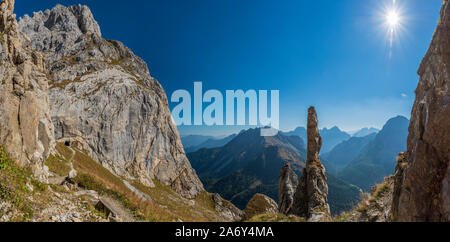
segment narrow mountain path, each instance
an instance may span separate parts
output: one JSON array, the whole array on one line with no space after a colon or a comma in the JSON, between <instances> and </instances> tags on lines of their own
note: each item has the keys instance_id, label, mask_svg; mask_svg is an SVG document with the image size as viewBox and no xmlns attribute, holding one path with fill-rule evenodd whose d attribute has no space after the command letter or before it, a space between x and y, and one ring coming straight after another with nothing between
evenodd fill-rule
<instances>
[{"instance_id":1,"label":"narrow mountain path","mask_svg":"<svg viewBox=\"0 0 450 242\"><path fill-rule=\"evenodd\" d=\"M101 200L105 202L114 209L114 213L118 213L117 214L121 220L121 222L136 222L136 220L134 216L129 209L125 208L122 203L110 197L111 196L102 195L101 197L100 195Z\"/></svg>"},{"instance_id":2,"label":"narrow mountain path","mask_svg":"<svg viewBox=\"0 0 450 242\"><path fill-rule=\"evenodd\" d=\"M119 217L122 222L135 222L136 220L135 216L133 215L131 211L127 208L119 201L107 195L100 195L100 200L108 204L114 211ZM68 161L72 169L74 169L73 162L72 162L78 149L76 150L69 146L67 147L72 153L70 157L67 161ZM144 195L138 194L136 194L142 196L142 199L149 200ZM127 187L131 186L128 182L124 181L123 181ZM135 193L137 192L129 188L131 190Z\"/></svg>"},{"instance_id":3,"label":"narrow mountain path","mask_svg":"<svg viewBox=\"0 0 450 242\"><path fill-rule=\"evenodd\" d=\"M66 160L70 163L72 163L72 161L76 153L75 149L74 151L70 146L67 146L67 149L71 151L72 154L71 155L69 159Z\"/></svg>"}]
</instances>

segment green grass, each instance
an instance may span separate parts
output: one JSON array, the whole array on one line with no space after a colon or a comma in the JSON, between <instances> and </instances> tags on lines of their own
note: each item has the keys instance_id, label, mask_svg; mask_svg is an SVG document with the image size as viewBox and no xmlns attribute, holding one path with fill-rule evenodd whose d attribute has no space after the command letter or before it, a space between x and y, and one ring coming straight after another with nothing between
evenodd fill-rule
<instances>
[{"instance_id":1,"label":"green grass","mask_svg":"<svg viewBox=\"0 0 450 242\"><path fill-rule=\"evenodd\" d=\"M245 209L245 219L250 219L253 217L263 213L267 210L266 209L270 208L270 204L266 200L264 197L264 196L256 194L251 200L250 200Z\"/></svg>"},{"instance_id":2,"label":"green grass","mask_svg":"<svg viewBox=\"0 0 450 242\"><path fill-rule=\"evenodd\" d=\"M153 221L173 221L176 217L168 211L151 202L143 201L130 190L126 187L121 178L113 174L107 169L95 161L84 152L73 147L75 154L72 156L72 151L62 143L58 143L57 148L59 153L66 157L72 158L72 162L78 173L77 177L74 180L78 185L88 190L94 190L103 195L107 195L121 202L123 206L129 209L138 220Z\"/></svg>"},{"instance_id":3,"label":"green grass","mask_svg":"<svg viewBox=\"0 0 450 242\"><path fill-rule=\"evenodd\" d=\"M261 215L257 215L246 221L247 222L305 222L307 221L303 218L298 217L290 215L291 216L287 216L283 214L259 214Z\"/></svg>"},{"instance_id":4,"label":"green grass","mask_svg":"<svg viewBox=\"0 0 450 242\"><path fill-rule=\"evenodd\" d=\"M385 195L386 193L390 192L391 188L389 184L389 180L393 178L390 177L389 178L385 178L385 179L383 182L383 183L376 185L370 199L369 200L370 202L374 202L375 200L379 199Z\"/></svg>"},{"instance_id":5,"label":"green grass","mask_svg":"<svg viewBox=\"0 0 450 242\"><path fill-rule=\"evenodd\" d=\"M353 215L352 214L351 212L345 212L338 216L334 217L333 216L332 222L349 222L349 218Z\"/></svg>"},{"instance_id":6,"label":"green grass","mask_svg":"<svg viewBox=\"0 0 450 242\"><path fill-rule=\"evenodd\" d=\"M215 209L214 200L213 202L212 194L203 191L194 199L195 205L193 206L184 203L183 198L168 186L162 184L155 180L154 179L155 188L150 188L145 186L137 182L132 182L132 185L153 199L156 203L166 207L172 214L174 218L178 218L185 222L202 222L213 221L217 220L218 215ZM197 211L202 212L198 215Z\"/></svg>"},{"instance_id":7,"label":"green grass","mask_svg":"<svg viewBox=\"0 0 450 242\"><path fill-rule=\"evenodd\" d=\"M60 157L58 156L50 155L46 161L45 164L49 169L52 172L57 174L61 176L68 176L70 171L71 171L71 166L70 168L69 163Z\"/></svg>"},{"instance_id":8,"label":"green grass","mask_svg":"<svg viewBox=\"0 0 450 242\"><path fill-rule=\"evenodd\" d=\"M12 210L18 210L17 217L11 218L11 221L27 221L34 215L34 205L27 198L35 193L44 192L47 190L47 185L41 183L31 178L32 176L30 169L24 168L17 165L14 160L10 158L5 149L0 144L0 200L8 202L12 205ZM34 188L31 192L27 187L27 183L32 184ZM7 211L0 211L1 214Z\"/></svg>"},{"instance_id":9,"label":"green grass","mask_svg":"<svg viewBox=\"0 0 450 242\"><path fill-rule=\"evenodd\" d=\"M87 174L83 174L78 175L74 180L79 186L87 190L92 190L96 191L100 194L103 195L107 195L119 201L127 208L134 213L136 212L137 208L128 198L119 192L111 189L106 188L100 181L92 176Z\"/></svg>"},{"instance_id":10,"label":"green grass","mask_svg":"<svg viewBox=\"0 0 450 242\"><path fill-rule=\"evenodd\" d=\"M57 143L56 148L56 149L60 155L61 154L63 159L68 160L70 160L72 157L73 152L67 147L62 143Z\"/></svg>"},{"instance_id":11,"label":"green grass","mask_svg":"<svg viewBox=\"0 0 450 242\"><path fill-rule=\"evenodd\" d=\"M133 186L153 199L150 201L143 201L126 186L123 182L123 178L115 175L103 166L92 159L86 152L73 147L67 147L63 143L59 143L55 146L59 154L51 156L47 159L46 164L52 172L62 175L66 175L69 171L69 160L77 171L78 175L72 180L85 190L94 190L101 194L112 198L118 201L133 214L136 219L140 220L156 222L171 222L180 219L185 222L204 221L217 221L219 216L215 209L215 205L211 194L203 191L193 200L196 204L192 205L190 201L182 197L168 186L155 181L155 188L151 188L144 186L138 182L129 181ZM3 149L0 158L0 200L14 201L14 207L21 210L23 217L13 219L16 221L26 221L33 216L33 208L40 208L48 197L49 191L46 190L48 186L31 179L32 175L30 170L16 166L13 161L8 158ZM35 204L28 202L26 198L32 195L34 200L39 199L39 204ZM84 204L85 208L98 215L96 210L88 204ZM55 185L50 185L52 191L58 191L63 189ZM27 189L26 183L32 184L34 189L33 193ZM34 193L41 194L38 198Z\"/></svg>"}]
</instances>

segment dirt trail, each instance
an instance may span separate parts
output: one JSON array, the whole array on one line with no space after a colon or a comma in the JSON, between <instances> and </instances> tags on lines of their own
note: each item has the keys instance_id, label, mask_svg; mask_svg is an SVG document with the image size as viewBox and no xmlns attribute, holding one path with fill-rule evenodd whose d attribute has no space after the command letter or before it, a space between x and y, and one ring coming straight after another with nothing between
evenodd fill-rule
<instances>
[{"instance_id":1,"label":"dirt trail","mask_svg":"<svg viewBox=\"0 0 450 242\"><path fill-rule=\"evenodd\" d=\"M108 196L101 196L101 199L106 202L111 206L113 207L115 214L116 212L122 221L123 222L135 222L136 220L130 210L124 207L122 203Z\"/></svg>"},{"instance_id":2,"label":"dirt trail","mask_svg":"<svg viewBox=\"0 0 450 242\"><path fill-rule=\"evenodd\" d=\"M109 196L105 195L101 195L100 198L110 206L111 206L115 213L120 217L121 221L126 222L135 222L136 220L131 211L125 207L123 205L121 202ZM67 148L72 152L71 156L67 160L69 163L72 169L74 169L72 160L73 160L77 151L75 147L75 149L69 146Z\"/></svg>"}]
</instances>

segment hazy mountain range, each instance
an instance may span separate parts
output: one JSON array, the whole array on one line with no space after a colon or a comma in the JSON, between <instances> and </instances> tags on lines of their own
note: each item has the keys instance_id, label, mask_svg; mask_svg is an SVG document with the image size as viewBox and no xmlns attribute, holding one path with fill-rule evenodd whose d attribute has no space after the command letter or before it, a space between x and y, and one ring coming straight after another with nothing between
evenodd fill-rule
<instances>
[{"instance_id":1,"label":"hazy mountain range","mask_svg":"<svg viewBox=\"0 0 450 242\"><path fill-rule=\"evenodd\" d=\"M324 128L320 130L320 133L323 139L322 149L321 150L321 154L327 153L327 152L331 151L334 147L342 142L347 140L353 137L349 134L341 130L336 126L335 126L330 129ZM290 136L295 135L300 137L304 140L306 140L306 129L303 127L299 127L294 130L295 131L287 132L283 132L284 135ZM364 130L368 128L357 131L356 133L361 134L365 132Z\"/></svg>"},{"instance_id":2,"label":"hazy mountain range","mask_svg":"<svg viewBox=\"0 0 450 242\"><path fill-rule=\"evenodd\" d=\"M371 134L377 133L381 130L374 128L364 128L356 131L348 132L353 137L362 137L367 136Z\"/></svg>"},{"instance_id":3,"label":"hazy mountain range","mask_svg":"<svg viewBox=\"0 0 450 242\"><path fill-rule=\"evenodd\" d=\"M186 153L193 152L203 148L214 148L223 146L229 142L235 137L237 136L236 134L232 134L223 138L221 137L208 136L196 135L192 135L181 137L182 142Z\"/></svg>"},{"instance_id":4,"label":"hazy mountain range","mask_svg":"<svg viewBox=\"0 0 450 242\"><path fill-rule=\"evenodd\" d=\"M292 170L300 176L305 165L306 152L304 140L297 136L286 136L281 133L273 137L260 137L260 129L252 129L242 132L223 147L211 149L202 149L196 152L188 154L188 158L208 191L217 192L237 206L243 209L254 193L262 193L267 195L276 200L278 199L278 185L279 173L283 165L287 163L291 165ZM329 200L332 212L337 213L341 211L349 209L358 201L359 193L359 189L337 178L330 173L327 175L330 193L329 194Z\"/></svg>"},{"instance_id":5,"label":"hazy mountain range","mask_svg":"<svg viewBox=\"0 0 450 242\"><path fill-rule=\"evenodd\" d=\"M306 131L305 127L299 127L291 132L281 132L275 137L261 137L258 129L252 129L243 131L239 134L220 139L206 136L187 136L182 138L183 144L190 145L185 149L197 151L188 153L188 158L208 191L219 193L240 208L244 208L251 197L256 193L263 193L276 200L278 196L278 177L280 169L284 164L289 163L293 171L300 176L305 165L306 151L305 147ZM359 199L359 189L367 190L385 177L393 173L396 155L404 150L406 137L409 120L403 117L397 117L388 121L381 132L373 128L365 128L353 133L353 137L349 134L336 127L320 130L323 140L323 145L321 159L326 168L329 190L329 202L333 214L350 209Z\"/></svg>"}]
</instances>

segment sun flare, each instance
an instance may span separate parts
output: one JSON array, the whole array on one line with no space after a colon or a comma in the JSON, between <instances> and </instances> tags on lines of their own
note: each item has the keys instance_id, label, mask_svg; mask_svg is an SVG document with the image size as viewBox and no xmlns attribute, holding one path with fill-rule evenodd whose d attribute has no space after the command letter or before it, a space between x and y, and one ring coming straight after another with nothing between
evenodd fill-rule
<instances>
[{"instance_id":1,"label":"sun flare","mask_svg":"<svg viewBox=\"0 0 450 242\"><path fill-rule=\"evenodd\" d=\"M399 42L402 33L405 32L405 25L408 19L408 17L404 15L404 6L396 2L398 1L393 1L393 3L384 5L380 12L379 18L382 22L383 27L386 32L386 37L388 40L390 48L391 50L394 42ZM392 54L390 49L390 57Z\"/></svg>"},{"instance_id":2,"label":"sun flare","mask_svg":"<svg viewBox=\"0 0 450 242\"><path fill-rule=\"evenodd\" d=\"M391 28L395 28L399 25L400 21L400 19L399 15L395 10L390 10L386 16L386 19L387 23Z\"/></svg>"}]
</instances>

